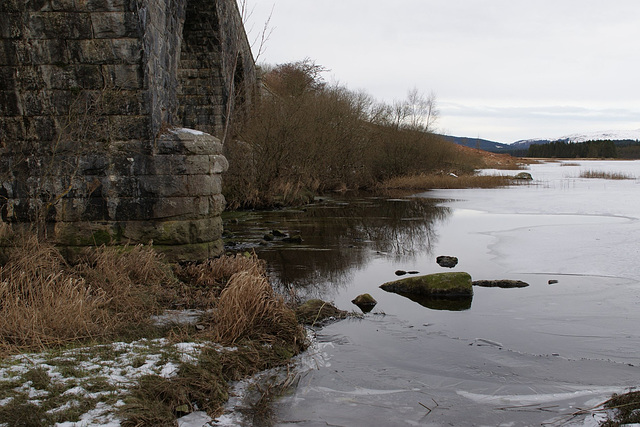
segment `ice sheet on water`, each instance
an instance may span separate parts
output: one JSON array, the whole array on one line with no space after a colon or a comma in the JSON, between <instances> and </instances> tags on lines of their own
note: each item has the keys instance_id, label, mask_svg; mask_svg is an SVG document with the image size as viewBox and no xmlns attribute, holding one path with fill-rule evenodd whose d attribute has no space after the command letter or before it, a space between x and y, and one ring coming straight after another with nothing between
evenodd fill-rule
<instances>
[{"instance_id":1,"label":"ice sheet on water","mask_svg":"<svg viewBox=\"0 0 640 427\"><path fill-rule=\"evenodd\" d=\"M561 393L546 393L523 395L497 395L481 394L458 390L456 394L478 403L496 405L527 405L556 402L587 396L597 396L601 397L600 402L607 399L612 393L624 393L626 390L620 387L610 386L612 387L603 387L589 388Z\"/></svg>"},{"instance_id":2,"label":"ice sheet on water","mask_svg":"<svg viewBox=\"0 0 640 427\"><path fill-rule=\"evenodd\" d=\"M526 273L539 272L563 274L580 274L598 276L622 277L633 279L640 277L640 268L635 261L640 254L636 243L640 238L640 161L581 161L570 163L578 166L561 166L562 163L547 163L531 165L530 172L534 178L533 184L515 186L505 189L435 190L425 196L456 200L449 204L458 209L470 209L490 215L500 220L492 223L485 218L486 228L482 229L482 216L478 217L477 232L490 234L498 239L489 247L497 258L513 272ZM580 171L593 170L621 173L636 179L615 180L579 178ZM500 171L485 171L485 173L500 173Z\"/></svg>"}]
</instances>

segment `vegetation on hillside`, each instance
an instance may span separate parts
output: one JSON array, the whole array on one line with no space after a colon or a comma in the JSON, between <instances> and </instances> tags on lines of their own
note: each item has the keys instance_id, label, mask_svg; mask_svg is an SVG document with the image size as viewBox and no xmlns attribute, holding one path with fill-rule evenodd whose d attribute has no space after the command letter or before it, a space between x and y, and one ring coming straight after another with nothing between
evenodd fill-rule
<instances>
[{"instance_id":1,"label":"vegetation on hillside","mask_svg":"<svg viewBox=\"0 0 640 427\"><path fill-rule=\"evenodd\" d=\"M552 142L545 144L534 144L530 146L527 153L527 157L548 158L617 158L617 148L613 141L598 140L600 141L591 141L571 143L572 142L558 141Z\"/></svg>"},{"instance_id":2,"label":"vegetation on hillside","mask_svg":"<svg viewBox=\"0 0 640 427\"><path fill-rule=\"evenodd\" d=\"M376 102L366 93L352 91L342 86L325 82L321 74L327 70L308 59L280 65L265 70L262 79L264 86L263 94L247 121L235 129L236 142L226 142L225 153L231 166L225 176L223 189L230 208L267 206L305 202L315 194L326 191L371 188L386 180L400 176L439 172L472 173L474 169L483 166L481 158L457 150L454 145L432 133L438 114L434 95L423 95L412 89L405 100L388 104Z\"/></svg>"}]
</instances>

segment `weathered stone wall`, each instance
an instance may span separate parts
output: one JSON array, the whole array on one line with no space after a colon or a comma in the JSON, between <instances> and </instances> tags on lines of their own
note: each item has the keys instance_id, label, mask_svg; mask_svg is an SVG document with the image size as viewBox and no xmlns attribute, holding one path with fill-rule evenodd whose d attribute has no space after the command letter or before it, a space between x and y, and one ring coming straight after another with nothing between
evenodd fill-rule
<instances>
[{"instance_id":1,"label":"weathered stone wall","mask_svg":"<svg viewBox=\"0 0 640 427\"><path fill-rule=\"evenodd\" d=\"M255 83L254 65L235 0L1 0L0 9L0 212L3 221L19 224L38 223L53 241L71 248L108 241L147 243L151 240L174 259L200 259L218 254L222 251L220 213L224 206L219 175L227 169L220 141L208 134L173 129L186 126L223 137L227 114L239 109L234 107L236 100L250 101Z\"/></svg>"},{"instance_id":2,"label":"weathered stone wall","mask_svg":"<svg viewBox=\"0 0 640 427\"><path fill-rule=\"evenodd\" d=\"M238 40L242 40L244 46L249 46L237 9L236 2L191 2L187 3L186 18L183 32L184 36L179 66L179 77L181 82L179 95L181 125L185 127L199 129L224 139L225 120L231 108L235 108L235 113L241 115L244 104L250 104L254 96L257 85L255 74L255 66L251 55L238 54ZM219 64L215 69L216 73L211 73L212 64ZM215 117L216 121L212 122L209 117Z\"/></svg>"}]
</instances>

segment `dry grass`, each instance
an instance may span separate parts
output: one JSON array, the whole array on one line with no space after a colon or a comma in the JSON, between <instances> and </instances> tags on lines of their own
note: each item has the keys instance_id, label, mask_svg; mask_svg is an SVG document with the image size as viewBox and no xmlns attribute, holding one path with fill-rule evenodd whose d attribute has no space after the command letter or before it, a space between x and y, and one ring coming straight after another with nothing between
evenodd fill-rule
<instances>
[{"instance_id":1,"label":"dry grass","mask_svg":"<svg viewBox=\"0 0 640 427\"><path fill-rule=\"evenodd\" d=\"M380 186L384 189L413 190L444 189L485 188L493 188L507 186L513 183L511 176L501 175L482 176L478 175L463 175L456 177L450 175L436 174L421 174L417 175L393 178L385 182Z\"/></svg>"},{"instance_id":2,"label":"dry grass","mask_svg":"<svg viewBox=\"0 0 640 427\"><path fill-rule=\"evenodd\" d=\"M630 425L640 423L640 392L636 391L623 394L615 394L602 405L609 410L614 410L615 415L612 420L611 417L605 422L600 425L610 427L615 427L623 425Z\"/></svg>"},{"instance_id":3,"label":"dry grass","mask_svg":"<svg viewBox=\"0 0 640 427\"><path fill-rule=\"evenodd\" d=\"M74 266L68 265L57 249L50 244L39 241L36 236L25 234L11 237L12 244L5 264L0 267L0 353L13 353L26 350L40 350L80 340L105 338L150 325L150 316L159 312L163 302L172 298L172 286L176 281L169 268L158 254L149 247L137 246L130 248L101 247L89 250L84 254L80 263Z\"/></svg>"},{"instance_id":4,"label":"dry grass","mask_svg":"<svg viewBox=\"0 0 640 427\"><path fill-rule=\"evenodd\" d=\"M595 170L586 170L580 172L580 178L595 178L599 179L622 180L626 180L635 179L635 177L631 175L619 172L610 172Z\"/></svg>"},{"instance_id":5,"label":"dry grass","mask_svg":"<svg viewBox=\"0 0 640 427\"><path fill-rule=\"evenodd\" d=\"M139 380L138 385L126 399L126 403L120 413L125 420L121 423L123 427L151 426L176 426L175 418L197 410L205 410L210 416L219 415L223 404L228 400L228 387L227 380L223 378L220 357L216 351L206 351L201 355L197 364L184 363L180 366L177 377L166 378L155 375L148 375Z\"/></svg>"},{"instance_id":6,"label":"dry grass","mask_svg":"<svg viewBox=\"0 0 640 427\"><path fill-rule=\"evenodd\" d=\"M69 272L67 266L57 250L49 245L40 243L35 236L24 236L19 245L13 248L7 264L0 268L0 350L4 352L25 349L39 349L101 334L105 325L99 320L107 318L103 308L108 301L108 297L98 289L90 289L82 277Z\"/></svg>"},{"instance_id":7,"label":"dry grass","mask_svg":"<svg viewBox=\"0 0 640 427\"><path fill-rule=\"evenodd\" d=\"M296 316L299 322L305 324L313 326L321 325L330 318L339 319L346 318L348 314L346 311L340 310L330 303L317 299L311 299L296 308Z\"/></svg>"},{"instance_id":8,"label":"dry grass","mask_svg":"<svg viewBox=\"0 0 640 427\"><path fill-rule=\"evenodd\" d=\"M39 241L35 235L26 235L8 237L13 243L6 263L0 267L0 352L13 353L25 350L40 350L79 340L121 337L130 337L131 330L143 332L152 328L151 317L166 308L198 308L210 310L216 307L214 326L215 337L222 342L231 343L246 337L261 339L263 335L285 340L292 335L302 341L293 312L273 290L266 277L265 264L254 255L225 256L202 263L175 267L175 272L152 247L139 245L125 248L103 246L86 250L74 266L69 265L52 245Z\"/></svg>"},{"instance_id":9,"label":"dry grass","mask_svg":"<svg viewBox=\"0 0 640 427\"><path fill-rule=\"evenodd\" d=\"M282 296L276 294L266 277L258 268L234 274L226 287L222 292L212 319L212 340L227 345L232 345L243 339L248 339L271 343L289 343L302 348L304 344L304 332L297 322L294 311L286 304Z\"/></svg>"},{"instance_id":10,"label":"dry grass","mask_svg":"<svg viewBox=\"0 0 640 427\"><path fill-rule=\"evenodd\" d=\"M203 340L236 345L236 351L222 351L216 346L204 346L196 363L182 363L175 377L165 378L155 375L144 376L126 400L126 405L122 409L123 425L175 425L176 417L193 411L196 407L213 415L218 414L227 398L229 383L264 370L285 364L307 346L305 331L297 322L295 313L273 289L268 280L264 262L253 255L226 256L198 264L170 267L150 246L138 246L122 248L105 246L89 249L79 257L76 265L68 264L56 248L29 235L13 235L0 227L0 238L12 245L0 269L0 355L72 345L86 341L104 341L121 340L158 331L151 323L150 316L175 305L176 298L186 305L193 304L209 310L210 314L199 322L207 327L204 332L196 332L196 327L184 332L180 340ZM23 420L25 415L30 415L34 425L40 425L48 415L27 401L4 408ZM85 410L96 403L87 401ZM171 336L172 331L164 331L165 336Z\"/></svg>"},{"instance_id":11,"label":"dry grass","mask_svg":"<svg viewBox=\"0 0 640 427\"><path fill-rule=\"evenodd\" d=\"M177 297L173 302L174 309L184 307L206 309L211 307L234 274L244 271L257 271L266 276L266 264L254 254L245 253L226 256L208 260L202 263L192 263L184 265L174 265L173 270L175 275L184 285L180 287Z\"/></svg>"},{"instance_id":12,"label":"dry grass","mask_svg":"<svg viewBox=\"0 0 640 427\"><path fill-rule=\"evenodd\" d=\"M133 324L141 324L148 323L150 315L159 314L161 310L175 295L174 289L177 282L170 269L161 256L148 246L138 245L124 248L103 246L88 250L79 264L75 268L91 287L98 289L106 296L110 320L116 328L122 324L127 327Z\"/></svg>"}]
</instances>

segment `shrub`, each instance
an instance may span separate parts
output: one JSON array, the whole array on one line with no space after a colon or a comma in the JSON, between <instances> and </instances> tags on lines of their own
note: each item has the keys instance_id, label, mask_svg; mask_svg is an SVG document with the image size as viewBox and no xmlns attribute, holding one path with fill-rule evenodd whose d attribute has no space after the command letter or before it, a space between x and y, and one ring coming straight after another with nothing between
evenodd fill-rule
<instances>
[{"instance_id":1,"label":"shrub","mask_svg":"<svg viewBox=\"0 0 640 427\"><path fill-rule=\"evenodd\" d=\"M602 179L619 180L634 179L634 177L628 174L623 173L619 172L610 172L595 170L586 170L580 172L580 178L589 178Z\"/></svg>"},{"instance_id":2,"label":"shrub","mask_svg":"<svg viewBox=\"0 0 640 427\"><path fill-rule=\"evenodd\" d=\"M454 146L431 132L437 113L434 96L422 97L416 90L410 91L407 100L389 105L375 102L368 94L351 91L338 85L328 85L320 78L324 69L309 60L284 64L271 69L262 79L267 89L247 121L238 132L238 137L244 141L227 144L224 151L230 161L230 168L225 177L223 191L230 207L257 207L308 202L315 193L336 190L370 188L380 181L403 175L425 173L441 169L472 170L480 163L461 154Z\"/></svg>"}]
</instances>

